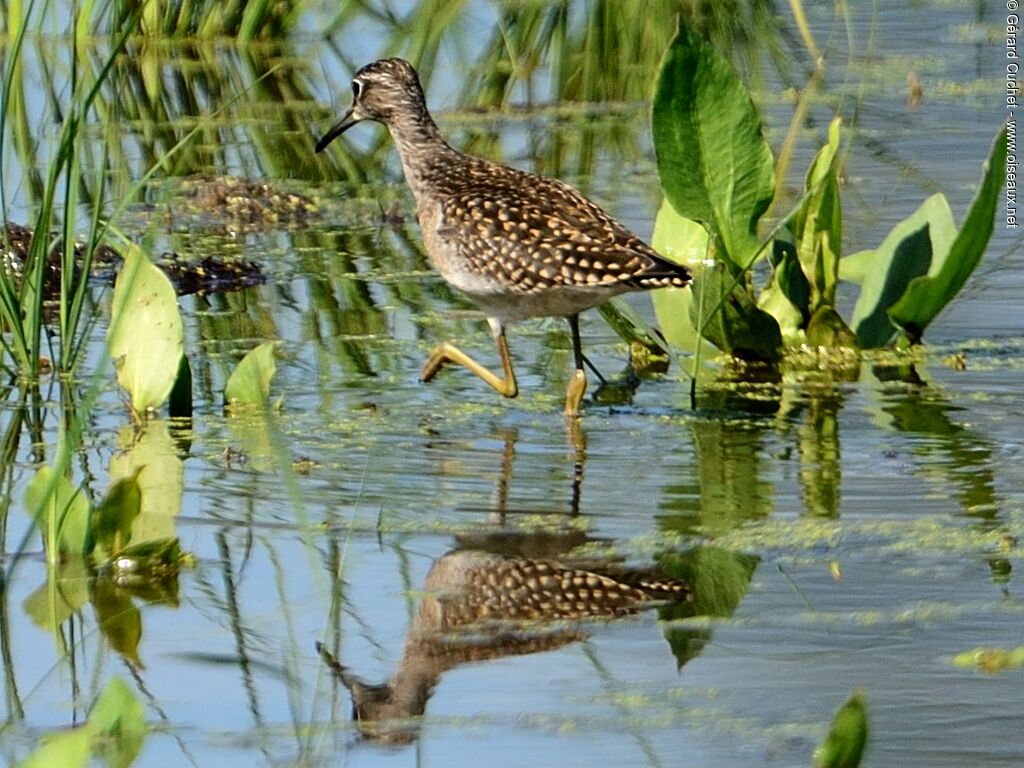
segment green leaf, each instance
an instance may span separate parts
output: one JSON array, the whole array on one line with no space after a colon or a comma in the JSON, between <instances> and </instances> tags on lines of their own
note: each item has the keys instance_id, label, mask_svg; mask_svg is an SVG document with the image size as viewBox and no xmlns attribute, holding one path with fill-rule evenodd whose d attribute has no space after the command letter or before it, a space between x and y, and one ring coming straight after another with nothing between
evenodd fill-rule
<instances>
[{"instance_id":1,"label":"green leaf","mask_svg":"<svg viewBox=\"0 0 1024 768\"><path fill-rule=\"evenodd\" d=\"M804 328L809 314L810 286L800 264L795 245L777 237L773 241L770 259L773 269L770 281L760 293L757 302L759 307L773 316L778 323L783 337L789 345L798 345L804 341Z\"/></svg>"},{"instance_id":2,"label":"green leaf","mask_svg":"<svg viewBox=\"0 0 1024 768\"><path fill-rule=\"evenodd\" d=\"M128 685L119 678L112 678L97 700L89 716L88 725L95 737L99 737L97 742L98 750L111 768L128 768L139 754L146 735L146 723L142 704Z\"/></svg>"},{"instance_id":3,"label":"green leaf","mask_svg":"<svg viewBox=\"0 0 1024 768\"><path fill-rule=\"evenodd\" d=\"M898 330L889 318L888 309L898 301L912 280L928 272L936 245L951 243L955 236L955 225L946 198L940 193L929 198L909 217L895 226L874 252L874 263L865 277L854 311L851 324L862 347L867 348L881 347L889 343Z\"/></svg>"},{"instance_id":4,"label":"green leaf","mask_svg":"<svg viewBox=\"0 0 1024 768\"><path fill-rule=\"evenodd\" d=\"M128 768L138 756L146 735L146 724L142 705L129 687L119 678L112 678L98 698L85 724L72 730L44 737L39 747L25 760L18 764L19 768L85 768L94 750L105 758L106 764L112 768Z\"/></svg>"},{"instance_id":5,"label":"green leaf","mask_svg":"<svg viewBox=\"0 0 1024 768\"><path fill-rule=\"evenodd\" d=\"M82 554L88 548L90 505L87 497L65 477L57 475L51 467L44 466L39 469L27 486L24 499L25 508L47 540L48 555L53 560L58 553ZM50 544L49 537L52 531L56 531L56 552L49 550Z\"/></svg>"},{"instance_id":6,"label":"green leaf","mask_svg":"<svg viewBox=\"0 0 1024 768\"><path fill-rule=\"evenodd\" d=\"M811 288L810 312L822 306L834 307L842 239L842 214L837 171L839 156L841 118L836 117L830 124L827 143L820 148L808 172L805 183L806 198L792 221L800 264Z\"/></svg>"},{"instance_id":7,"label":"green leaf","mask_svg":"<svg viewBox=\"0 0 1024 768\"><path fill-rule=\"evenodd\" d=\"M830 730L822 744L814 751L814 768L856 768L860 765L866 745L869 730L865 699L861 692L855 692L838 711L833 718Z\"/></svg>"},{"instance_id":8,"label":"green leaf","mask_svg":"<svg viewBox=\"0 0 1024 768\"><path fill-rule=\"evenodd\" d=\"M179 363L178 372L169 396L168 411L171 418L191 418L193 409L192 396L192 373L188 355L182 354Z\"/></svg>"},{"instance_id":9,"label":"green leaf","mask_svg":"<svg viewBox=\"0 0 1024 768\"><path fill-rule=\"evenodd\" d=\"M666 198L662 204L655 221L651 244L654 249L670 260L694 268L700 267L707 256L708 248L708 233L700 224L678 214ZM696 351L698 335L690 319L690 307L693 297L690 287L661 289L650 292L659 327L671 345L689 352Z\"/></svg>"},{"instance_id":10,"label":"green leaf","mask_svg":"<svg viewBox=\"0 0 1024 768\"><path fill-rule=\"evenodd\" d=\"M108 333L108 342L120 384L128 391L134 412L141 417L151 410L158 409L167 398L178 376L179 363L183 352L183 326L174 289L165 274L154 266L137 246L131 245L126 249L124 263L115 282L111 324Z\"/></svg>"},{"instance_id":11,"label":"green leaf","mask_svg":"<svg viewBox=\"0 0 1024 768\"><path fill-rule=\"evenodd\" d=\"M858 349L857 338L836 310L830 306L822 305L813 314L807 326L806 337L809 346L833 349L837 348Z\"/></svg>"},{"instance_id":12,"label":"green leaf","mask_svg":"<svg viewBox=\"0 0 1024 768\"><path fill-rule=\"evenodd\" d=\"M249 352L241 361L229 378L225 388L225 403L232 407L245 406L264 406L269 402L270 383L276 370L274 355L275 342L265 342Z\"/></svg>"},{"instance_id":13,"label":"green leaf","mask_svg":"<svg viewBox=\"0 0 1024 768\"><path fill-rule=\"evenodd\" d=\"M759 245L755 226L772 201L775 186L772 153L762 134L761 120L747 91L727 61L693 31L682 23L662 62L653 99L652 129L659 176L668 200L680 215L706 224L719 236L726 256L736 268L745 267Z\"/></svg>"},{"instance_id":14,"label":"green leaf","mask_svg":"<svg viewBox=\"0 0 1024 768\"><path fill-rule=\"evenodd\" d=\"M1005 125L994 143L984 168L980 188L955 239L939 241L932 233L933 257L927 275L913 279L899 300L889 308L889 317L904 330L912 342L919 341L925 329L960 290L980 260L992 234L996 209L1005 180L1007 149L1007 134Z\"/></svg>"},{"instance_id":15,"label":"green leaf","mask_svg":"<svg viewBox=\"0 0 1024 768\"><path fill-rule=\"evenodd\" d=\"M64 768L84 768L88 763L94 737L85 725L72 730L45 736L38 747L23 761L18 764L18 768L53 768L57 766Z\"/></svg>"},{"instance_id":16,"label":"green leaf","mask_svg":"<svg viewBox=\"0 0 1024 768\"><path fill-rule=\"evenodd\" d=\"M876 255L874 250L864 250L841 258L839 264L839 275L840 279L862 285L873 268Z\"/></svg>"},{"instance_id":17,"label":"green leaf","mask_svg":"<svg viewBox=\"0 0 1024 768\"><path fill-rule=\"evenodd\" d=\"M773 316L757 307L749 291L727 271L721 262L711 268L707 268L695 276L692 287L694 298L690 308L691 323L701 328L703 336L724 352L743 359L765 361L776 361L782 357L782 340L779 325ZM699 312L704 315L698 320Z\"/></svg>"}]
</instances>

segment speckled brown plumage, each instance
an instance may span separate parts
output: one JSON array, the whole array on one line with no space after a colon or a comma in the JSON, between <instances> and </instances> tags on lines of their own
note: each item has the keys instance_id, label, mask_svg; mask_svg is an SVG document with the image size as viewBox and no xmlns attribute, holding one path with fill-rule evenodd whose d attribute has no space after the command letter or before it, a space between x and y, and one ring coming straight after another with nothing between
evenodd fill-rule
<instances>
[{"instance_id":1,"label":"speckled brown plumage","mask_svg":"<svg viewBox=\"0 0 1024 768\"><path fill-rule=\"evenodd\" d=\"M576 620L588 617L613 617L635 613L655 600L686 601L689 597L689 587L678 581L606 574L564 566L554 562L505 557L460 551L436 563L424 588L438 590L432 599L437 601L438 626L445 630L486 621L557 620ZM423 610L430 610L431 602L425 601Z\"/></svg>"},{"instance_id":2,"label":"speckled brown plumage","mask_svg":"<svg viewBox=\"0 0 1024 768\"><path fill-rule=\"evenodd\" d=\"M584 391L583 358L578 329L578 314L626 291L687 286L690 276L686 268L668 261L572 187L565 183L461 153L446 143L429 114L417 74L410 64L400 59L385 59L365 66L353 77L354 106L316 145L317 152L358 121L369 119L385 123L395 140L407 182L415 198L427 254L441 275L485 311L501 355L504 378L499 378L447 342L434 350L420 375L426 382L449 361L465 365L505 396L514 396L518 391L504 339L505 324L535 316L560 316L569 319L577 371L567 390L566 414L576 414Z\"/></svg>"}]
</instances>

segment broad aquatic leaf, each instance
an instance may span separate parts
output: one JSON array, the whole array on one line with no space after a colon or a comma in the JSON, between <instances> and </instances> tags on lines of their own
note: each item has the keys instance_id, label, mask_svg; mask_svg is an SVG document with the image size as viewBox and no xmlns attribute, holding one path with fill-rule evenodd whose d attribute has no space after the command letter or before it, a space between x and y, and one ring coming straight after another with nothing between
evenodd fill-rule
<instances>
[{"instance_id":1,"label":"broad aquatic leaf","mask_svg":"<svg viewBox=\"0 0 1024 768\"><path fill-rule=\"evenodd\" d=\"M929 198L910 216L895 226L874 252L873 265L866 275L854 311L851 324L862 347L873 348L885 346L892 340L898 330L889 317L888 311L903 295L912 280L928 273L937 249L947 249L955 237L955 225L946 198L940 193Z\"/></svg>"},{"instance_id":2,"label":"broad aquatic leaf","mask_svg":"<svg viewBox=\"0 0 1024 768\"><path fill-rule=\"evenodd\" d=\"M700 329L703 336L721 350L738 358L770 362L780 359L782 354L782 340L779 324L772 315L757 307L748 289L720 263L702 271L693 282L693 300L690 307L691 322Z\"/></svg>"},{"instance_id":3,"label":"broad aquatic leaf","mask_svg":"<svg viewBox=\"0 0 1024 768\"><path fill-rule=\"evenodd\" d=\"M814 754L814 768L856 768L860 765L867 742L869 728L865 700L861 692L855 692L837 712L833 719L829 733Z\"/></svg>"},{"instance_id":4,"label":"broad aquatic leaf","mask_svg":"<svg viewBox=\"0 0 1024 768\"><path fill-rule=\"evenodd\" d=\"M24 505L27 512L32 517L45 539L49 536L51 520L55 526L57 533L56 543L58 552L47 552L50 559L56 559L58 553L82 554L88 549L90 508L88 498L65 477L57 475L51 467L44 466L38 470L26 488Z\"/></svg>"},{"instance_id":5,"label":"broad aquatic leaf","mask_svg":"<svg viewBox=\"0 0 1024 768\"><path fill-rule=\"evenodd\" d=\"M655 88L652 118L653 139L661 185L672 206L681 216L704 223L717 233L734 270L746 267L759 245L755 226L772 201L775 186L772 153L762 133L762 124L748 92L729 63L695 32L682 24L662 62Z\"/></svg>"},{"instance_id":6,"label":"broad aquatic leaf","mask_svg":"<svg viewBox=\"0 0 1024 768\"><path fill-rule=\"evenodd\" d=\"M651 244L653 248L668 259L695 269L702 265L708 254L708 235L704 227L695 221L681 216L666 198L662 204L655 221ZM693 299L691 287L659 289L651 292L652 301L659 326L671 345L689 352L696 351L698 336L690 317L690 305Z\"/></svg>"},{"instance_id":7,"label":"broad aquatic leaf","mask_svg":"<svg viewBox=\"0 0 1024 768\"><path fill-rule=\"evenodd\" d=\"M152 264L138 246L130 245L126 250L123 264L115 283L111 322L108 334L110 353L114 361L119 383L129 394L134 412L140 417L162 406L174 386L183 352L183 326L174 289L166 275Z\"/></svg>"},{"instance_id":8,"label":"broad aquatic leaf","mask_svg":"<svg viewBox=\"0 0 1024 768\"><path fill-rule=\"evenodd\" d=\"M88 727L98 739L97 745L107 765L113 768L128 768L138 756L146 735L146 725L143 705L128 685L122 679L114 677L110 680L97 700L89 716Z\"/></svg>"},{"instance_id":9,"label":"broad aquatic leaf","mask_svg":"<svg viewBox=\"0 0 1024 768\"><path fill-rule=\"evenodd\" d=\"M912 280L901 298L889 308L889 317L904 330L911 341L919 341L925 329L960 290L980 260L992 234L996 209L1005 180L1007 149L1007 134L1005 126L995 141L984 169L980 187L960 230L951 241L937 240L934 232L932 237L933 257L927 275Z\"/></svg>"},{"instance_id":10,"label":"broad aquatic leaf","mask_svg":"<svg viewBox=\"0 0 1024 768\"><path fill-rule=\"evenodd\" d=\"M229 378L225 388L225 403L231 407L246 406L265 406L269 401L270 383L276 371L274 356L275 342L265 342L252 350L244 357Z\"/></svg>"}]
</instances>

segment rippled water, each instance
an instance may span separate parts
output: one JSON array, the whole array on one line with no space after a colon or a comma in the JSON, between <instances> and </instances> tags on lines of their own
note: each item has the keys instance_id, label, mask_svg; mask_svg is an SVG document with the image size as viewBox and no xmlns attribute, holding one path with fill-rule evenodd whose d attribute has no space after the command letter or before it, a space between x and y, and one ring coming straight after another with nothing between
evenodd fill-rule
<instances>
[{"instance_id":1,"label":"rippled water","mask_svg":"<svg viewBox=\"0 0 1024 768\"><path fill-rule=\"evenodd\" d=\"M153 729L138 765L385 764L806 766L835 709L857 688L867 696L872 729L866 766L1019 765L1024 759L1019 670L990 674L954 667L951 657L976 646L1016 648L1023 633L1017 573L1023 524L1024 273L1018 238L998 220L989 253L965 292L931 329L913 381L893 374L892 360L868 359L855 382L788 373L779 385L713 390L691 411L688 381L676 370L642 383L630 402L613 406L589 403L579 425L567 425L560 413L570 355L564 327L555 321L524 324L510 333L522 394L505 403L463 370L447 370L429 386L417 383L418 368L432 343L451 336L485 360L494 359L487 327L423 267L409 195L391 184L367 188L355 203L333 185L302 190L321 198L323 213L300 228L247 235L244 250L274 277L268 285L231 296L182 300L196 370L197 410L190 442L181 452L185 494L174 528L198 565L182 573L177 596L158 604L136 599L142 636L135 668L105 643L88 608L63 627L75 664L61 663L51 635L30 618L33 595L46 580L41 557L21 560L4 594L6 718L25 717L2 748L9 761L46 729L66 726L112 674L132 679ZM844 185L847 252L871 246L936 188L945 191L960 221L1002 115L998 13L944 3L878 11L874 61L853 61L851 81L866 88ZM351 698L315 653L317 640L362 681L381 684L398 670L431 566L454 549L562 559L582 544L584 556L645 567L666 556L694 578L695 610L653 609L615 620L593 619L571 627L580 637L543 652L459 657L422 687L426 712L398 745L363 739L350 720ZM270 442L221 417L218 395L234 353L268 337L283 340L274 391L284 399ZM648 139L641 135L624 175L614 144L600 145L593 174L564 173L641 234L649 234L658 196ZM530 140L578 128L539 115L489 122L514 163L531 168ZM80 471L104 476L125 417L115 392L100 396L96 431ZM624 369L626 349L594 312L582 322L589 356L608 375ZM774 141L785 132L790 107L774 92L761 95ZM908 110L901 73L912 66L926 86L922 106ZM375 195L397 202L404 223L380 226L373 212ZM442 117L455 136L474 127L473 116ZM22 537L26 521L11 515L6 550ZM646 109L638 104L622 111L643 127ZM441 105L448 80L441 74L430 90ZM345 94L341 71L321 91ZM631 304L650 319L648 299L634 296ZM806 141L794 165L803 168L813 147ZM812 19L823 38L829 29L825 15Z\"/></svg>"}]
</instances>

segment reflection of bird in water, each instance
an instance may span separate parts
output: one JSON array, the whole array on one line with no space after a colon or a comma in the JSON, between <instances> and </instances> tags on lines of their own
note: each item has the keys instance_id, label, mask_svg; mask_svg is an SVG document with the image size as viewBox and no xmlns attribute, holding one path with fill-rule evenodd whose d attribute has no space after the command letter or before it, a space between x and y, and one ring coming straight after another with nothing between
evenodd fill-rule
<instances>
[{"instance_id":1,"label":"reflection of bird in water","mask_svg":"<svg viewBox=\"0 0 1024 768\"><path fill-rule=\"evenodd\" d=\"M366 685L319 645L320 654L352 695L354 717L367 737L399 744L415 738L415 725L400 721L423 714L430 695L444 672L464 663L551 650L586 636L580 627L564 624L589 618L609 618L633 614L659 601L683 602L692 599L688 587L681 582L658 577L653 571L622 569L600 573L550 562L503 556L476 551L454 551L436 561L424 583L425 596L407 636L398 670L384 685Z\"/></svg>"}]
</instances>

